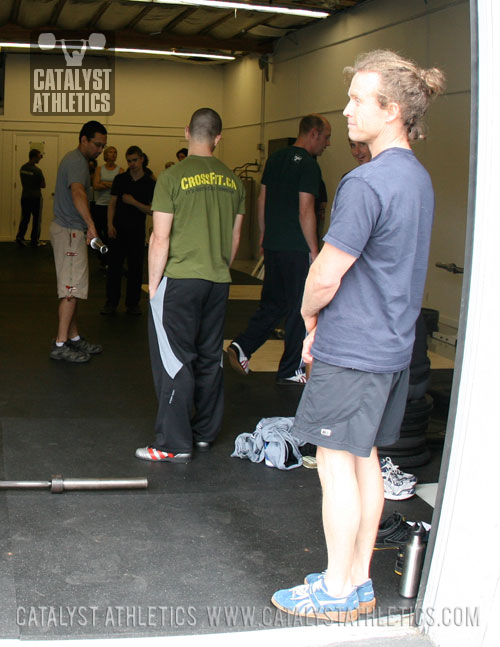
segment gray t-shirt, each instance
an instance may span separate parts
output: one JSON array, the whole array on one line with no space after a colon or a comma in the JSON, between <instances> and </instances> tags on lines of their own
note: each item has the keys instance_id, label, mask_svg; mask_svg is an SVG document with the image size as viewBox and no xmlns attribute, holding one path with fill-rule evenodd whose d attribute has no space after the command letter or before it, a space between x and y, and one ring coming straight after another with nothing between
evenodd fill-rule
<instances>
[{"instance_id":1,"label":"gray t-shirt","mask_svg":"<svg viewBox=\"0 0 500 647\"><path fill-rule=\"evenodd\" d=\"M426 275L434 207L434 195L430 177L410 149L392 148L379 153L372 161L353 170L341 180L334 201L330 228L324 238L326 242L356 257L356 261L346 273L334 298L320 313L317 332L312 351L314 357L329 364L372 372L387 373L404 370L410 363L414 339L415 322L420 311Z\"/></svg>"},{"instance_id":2,"label":"gray t-shirt","mask_svg":"<svg viewBox=\"0 0 500 647\"><path fill-rule=\"evenodd\" d=\"M88 200L90 195L90 176L89 172L88 161L78 148L65 155L60 164L58 170L55 190L54 203L54 219L56 223L63 227L81 230L85 230L88 227L74 205L71 193L71 183L79 183L83 185L87 194Z\"/></svg>"}]
</instances>

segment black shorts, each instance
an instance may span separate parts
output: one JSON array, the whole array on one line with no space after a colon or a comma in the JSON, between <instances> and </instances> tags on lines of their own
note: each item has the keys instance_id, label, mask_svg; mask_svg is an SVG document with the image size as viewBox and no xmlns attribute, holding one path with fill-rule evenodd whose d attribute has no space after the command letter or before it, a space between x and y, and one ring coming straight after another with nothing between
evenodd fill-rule
<instances>
[{"instance_id":1,"label":"black shorts","mask_svg":"<svg viewBox=\"0 0 500 647\"><path fill-rule=\"evenodd\" d=\"M388 446L398 441L406 405L409 375L409 369L393 373L373 373L330 365L314 359L311 375L306 385L296 415L292 434L309 443L331 449L344 450L361 457L369 457L373 446Z\"/></svg>"}]
</instances>

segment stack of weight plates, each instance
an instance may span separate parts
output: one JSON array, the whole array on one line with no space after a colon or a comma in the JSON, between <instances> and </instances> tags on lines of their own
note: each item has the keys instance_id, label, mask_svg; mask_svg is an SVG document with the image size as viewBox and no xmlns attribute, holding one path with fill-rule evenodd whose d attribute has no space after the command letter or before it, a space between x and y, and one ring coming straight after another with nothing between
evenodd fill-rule
<instances>
[{"instance_id":1,"label":"stack of weight plates","mask_svg":"<svg viewBox=\"0 0 500 647\"><path fill-rule=\"evenodd\" d=\"M426 464L430 459L430 452L427 444L426 435L426 431L428 427L430 415L433 408L433 399L428 393L423 398L416 400L408 400L406 408L404 418L402 423L399 441L394 445L387 447L378 447L379 456L385 457L389 456L393 462L402 468L415 467Z\"/></svg>"}]
</instances>

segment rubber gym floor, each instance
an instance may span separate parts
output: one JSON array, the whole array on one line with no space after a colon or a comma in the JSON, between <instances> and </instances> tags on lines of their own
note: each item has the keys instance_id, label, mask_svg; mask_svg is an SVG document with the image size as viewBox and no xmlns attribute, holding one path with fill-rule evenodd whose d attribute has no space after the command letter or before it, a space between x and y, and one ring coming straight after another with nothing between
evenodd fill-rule
<instances>
[{"instance_id":1,"label":"rubber gym floor","mask_svg":"<svg viewBox=\"0 0 500 647\"><path fill-rule=\"evenodd\" d=\"M189 465L152 464L134 458L134 449L152 442L156 403L148 357L146 293L142 301L143 316L127 316L122 309L110 318L98 314L105 299L105 279L95 255L90 258L90 297L79 310L80 333L104 346L104 352L83 366L50 360L49 353L57 322L55 280L51 247L20 248L14 243L0 243L0 279L1 445L0 480L49 480L55 473L67 478L112 478L147 477L150 486L145 490L69 492L53 495L47 490L0 490L0 638L34 639L110 637L200 634L289 626L296 621L274 609L269 600L276 589L300 584L305 574L326 568L326 554L321 524L320 491L317 471L301 468L286 472L230 457L238 433L252 432L261 417L294 416L302 387L276 385L273 372L254 372L244 379L225 366L225 419L218 441L209 453L197 454ZM395 550L375 551L371 570L378 601L377 616L409 610L413 601L398 597L398 576L394 574ZM422 483L438 481L445 416L441 413L430 422L436 433L430 436L431 463L412 470ZM240 331L256 306L256 301L232 300L228 303L225 338L230 339ZM409 519L431 522L432 508L417 496L402 502L386 501L383 518L397 509ZM234 271L234 284L259 283L248 275Z\"/></svg>"}]
</instances>

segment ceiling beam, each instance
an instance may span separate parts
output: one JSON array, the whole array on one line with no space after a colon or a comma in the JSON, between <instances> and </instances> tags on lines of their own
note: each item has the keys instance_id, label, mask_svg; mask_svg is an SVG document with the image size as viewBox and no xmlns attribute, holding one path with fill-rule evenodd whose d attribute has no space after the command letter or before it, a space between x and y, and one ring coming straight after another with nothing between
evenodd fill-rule
<instances>
[{"instance_id":1,"label":"ceiling beam","mask_svg":"<svg viewBox=\"0 0 500 647\"><path fill-rule=\"evenodd\" d=\"M186 49L209 50L215 52L223 50L232 52L234 51L263 54L273 52L273 44L269 42L263 42L257 39L251 38L237 38L221 39L208 36L195 34L191 35L182 35L170 33L166 34L163 32L161 37L155 37L145 34L141 34L122 30L116 32L116 47L133 47L149 49Z\"/></svg>"},{"instance_id":2,"label":"ceiling beam","mask_svg":"<svg viewBox=\"0 0 500 647\"><path fill-rule=\"evenodd\" d=\"M235 39L240 39L244 37L249 31L255 27L260 25L265 24L270 20L270 17L265 15L260 17L257 21L255 21L248 26L244 29L239 31L231 37Z\"/></svg>"},{"instance_id":3,"label":"ceiling beam","mask_svg":"<svg viewBox=\"0 0 500 647\"><path fill-rule=\"evenodd\" d=\"M334 0L334 8L338 7L343 8L347 8L352 7L359 3L361 1L359 0Z\"/></svg>"},{"instance_id":4,"label":"ceiling beam","mask_svg":"<svg viewBox=\"0 0 500 647\"><path fill-rule=\"evenodd\" d=\"M140 49L149 49L168 50L172 49L183 50L209 50L213 52L223 51L253 53L260 54L272 53L273 49L272 43L244 37L240 38L218 39L205 35L196 35L187 36L172 34L161 36L153 36L128 30L117 30L115 34L115 46ZM31 30L23 28L17 25L8 24L0 27L0 40L12 42L30 42ZM52 26L42 26L39 31L50 31L56 28Z\"/></svg>"},{"instance_id":5,"label":"ceiling beam","mask_svg":"<svg viewBox=\"0 0 500 647\"><path fill-rule=\"evenodd\" d=\"M197 35L202 35L208 33L221 24L225 22L234 17L234 11L230 11L225 15L222 16L218 19L212 23L204 27L204 28L197 32Z\"/></svg>"},{"instance_id":6,"label":"ceiling beam","mask_svg":"<svg viewBox=\"0 0 500 647\"><path fill-rule=\"evenodd\" d=\"M50 24L53 25L57 25L57 22L64 6L66 4L66 0L59 0L56 6L53 11L52 15L50 19Z\"/></svg>"},{"instance_id":7,"label":"ceiling beam","mask_svg":"<svg viewBox=\"0 0 500 647\"><path fill-rule=\"evenodd\" d=\"M148 14L149 14L154 7L154 5L149 5L143 9L137 14L135 18L130 21L125 27L125 29L132 29Z\"/></svg>"},{"instance_id":8,"label":"ceiling beam","mask_svg":"<svg viewBox=\"0 0 500 647\"><path fill-rule=\"evenodd\" d=\"M13 4L10 17L10 21L13 23L17 23L18 18L22 2L22 0L19 0L19 2L13 2Z\"/></svg>"},{"instance_id":9,"label":"ceiling beam","mask_svg":"<svg viewBox=\"0 0 500 647\"><path fill-rule=\"evenodd\" d=\"M96 26L99 20L102 16L112 4L112 0L105 0L101 6L90 20L86 27L91 28Z\"/></svg>"},{"instance_id":10,"label":"ceiling beam","mask_svg":"<svg viewBox=\"0 0 500 647\"><path fill-rule=\"evenodd\" d=\"M163 35L167 34L170 30L185 19L198 10L198 7L190 7L184 11L179 14L172 20L162 29L161 34Z\"/></svg>"}]
</instances>

